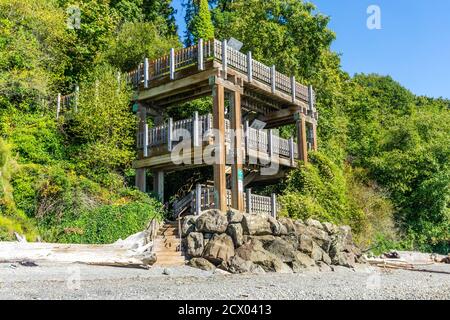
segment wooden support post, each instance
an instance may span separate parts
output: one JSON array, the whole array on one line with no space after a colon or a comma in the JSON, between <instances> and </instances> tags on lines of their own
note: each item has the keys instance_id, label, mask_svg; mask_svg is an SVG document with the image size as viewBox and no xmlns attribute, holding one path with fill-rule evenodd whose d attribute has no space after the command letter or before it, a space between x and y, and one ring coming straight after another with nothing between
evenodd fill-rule
<instances>
[{"instance_id":1,"label":"wooden support post","mask_svg":"<svg viewBox=\"0 0 450 320\"><path fill-rule=\"evenodd\" d=\"M192 126L193 130L192 134L193 136L192 138L194 147L198 147L200 146L199 128L199 120L198 111L195 111L194 114L193 118L193 122Z\"/></svg>"},{"instance_id":2,"label":"wooden support post","mask_svg":"<svg viewBox=\"0 0 450 320\"><path fill-rule=\"evenodd\" d=\"M174 80L175 78L175 52L174 48L171 48L170 51L170 61L169 59L170 65L170 80Z\"/></svg>"},{"instance_id":3,"label":"wooden support post","mask_svg":"<svg viewBox=\"0 0 450 320\"><path fill-rule=\"evenodd\" d=\"M232 94L232 104L231 102L232 110L232 114L231 129L235 132L234 137L234 141L232 141L233 153L233 162L231 167L232 171L232 190L231 203L232 208L240 211L244 210L243 194L244 190L243 185L244 176L243 171L242 146L242 136L241 125L242 121L241 112L241 95L239 91L234 91Z\"/></svg>"},{"instance_id":4,"label":"wooden support post","mask_svg":"<svg viewBox=\"0 0 450 320\"><path fill-rule=\"evenodd\" d=\"M146 169L144 168L139 168L141 169L136 169L136 173L135 182L137 188L142 192L146 192Z\"/></svg>"},{"instance_id":5,"label":"wooden support post","mask_svg":"<svg viewBox=\"0 0 450 320\"><path fill-rule=\"evenodd\" d=\"M215 142L216 148L215 163L213 168L214 172L214 188L216 208L225 212L227 208L226 197L226 176L225 171L226 167L225 142L225 116L224 89L223 85L215 84L213 88L213 128L219 132L215 136L216 141Z\"/></svg>"},{"instance_id":6,"label":"wooden support post","mask_svg":"<svg viewBox=\"0 0 450 320\"><path fill-rule=\"evenodd\" d=\"M222 42L222 64L223 78L226 79L227 79L227 65L228 61L227 56L227 42L228 41L224 40Z\"/></svg>"},{"instance_id":7,"label":"wooden support post","mask_svg":"<svg viewBox=\"0 0 450 320\"><path fill-rule=\"evenodd\" d=\"M198 66L198 70L204 70L204 57L203 44L203 40L201 37L198 41L197 50Z\"/></svg>"},{"instance_id":8,"label":"wooden support post","mask_svg":"<svg viewBox=\"0 0 450 320\"><path fill-rule=\"evenodd\" d=\"M145 58L144 61L144 88L148 88L149 82L149 65L148 58Z\"/></svg>"},{"instance_id":9,"label":"wooden support post","mask_svg":"<svg viewBox=\"0 0 450 320\"><path fill-rule=\"evenodd\" d=\"M56 119L60 118L59 117L60 112L61 108L61 93L58 93L57 98L57 104L56 115Z\"/></svg>"},{"instance_id":10,"label":"wooden support post","mask_svg":"<svg viewBox=\"0 0 450 320\"><path fill-rule=\"evenodd\" d=\"M247 54L247 70L248 82L251 83L253 79L253 72L252 53L250 50Z\"/></svg>"},{"instance_id":11,"label":"wooden support post","mask_svg":"<svg viewBox=\"0 0 450 320\"><path fill-rule=\"evenodd\" d=\"M271 89L272 93L275 93L276 87L276 71L275 66L274 64L271 68Z\"/></svg>"},{"instance_id":12,"label":"wooden support post","mask_svg":"<svg viewBox=\"0 0 450 320\"><path fill-rule=\"evenodd\" d=\"M317 126L315 122L313 122L312 125L312 129L313 145L313 150L316 151L318 150L317 137Z\"/></svg>"},{"instance_id":13,"label":"wooden support post","mask_svg":"<svg viewBox=\"0 0 450 320\"><path fill-rule=\"evenodd\" d=\"M273 194L271 194L271 214L273 218L277 218L277 205L276 196L273 192Z\"/></svg>"},{"instance_id":14,"label":"wooden support post","mask_svg":"<svg viewBox=\"0 0 450 320\"><path fill-rule=\"evenodd\" d=\"M158 197L161 202L164 202L164 172L162 171L154 171L153 174L153 190L154 192Z\"/></svg>"},{"instance_id":15,"label":"wooden support post","mask_svg":"<svg viewBox=\"0 0 450 320\"><path fill-rule=\"evenodd\" d=\"M292 136L289 140L289 148L290 162L291 166L294 166L295 164L294 146L294 142Z\"/></svg>"},{"instance_id":16,"label":"wooden support post","mask_svg":"<svg viewBox=\"0 0 450 320\"><path fill-rule=\"evenodd\" d=\"M297 131L297 136L298 152L300 160L304 161L305 165L308 161L307 156L307 144L306 129L306 125L305 116L302 114L300 114L300 119L298 119L296 123Z\"/></svg>"},{"instance_id":17,"label":"wooden support post","mask_svg":"<svg viewBox=\"0 0 450 320\"><path fill-rule=\"evenodd\" d=\"M171 118L170 117L168 121L167 132L167 147L168 151L172 151L172 147L173 133L173 119Z\"/></svg>"},{"instance_id":18,"label":"wooden support post","mask_svg":"<svg viewBox=\"0 0 450 320\"><path fill-rule=\"evenodd\" d=\"M246 120L244 126L245 142L246 154L248 158L250 155L249 135L250 134L249 127L249 122L250 121Z\"/></svg>"},{"instance_id":19,"label":"wooden support post","mask_svg":"<svg viewBox=\"0 0 450 320\"><path fill-rule=\"evenodd\" d=\"M291 95L292 103L295 103L296 99L296 83L295 76L291 76Z\"/></svg>"},{"instance_id":20,"label":"wooden support post","mask_svg":"<svg viewBox=\"0 0 450 320\"><path fill-rule=\"evenodd\" d=\"M251 200L252 200L251 188L247 188L249 189L246 189L246 212L250 214L252 213L252 204Z\"/></svg>"},{"instance_id":21,"label":"wooden support post","mask_svg":"<svg viewBox=\"0 0 450 320\"><path fill-rule=\"evenodd\" d=\"M195 194L195 215L200 215L201 211L202 211L201 207L202 207L201 199L202 193L202 189L200 184L198 184L196 185ZM206 200L205 203L208 204L209 198L208 199L204 199Z\"/></svg>"}]
</instances>

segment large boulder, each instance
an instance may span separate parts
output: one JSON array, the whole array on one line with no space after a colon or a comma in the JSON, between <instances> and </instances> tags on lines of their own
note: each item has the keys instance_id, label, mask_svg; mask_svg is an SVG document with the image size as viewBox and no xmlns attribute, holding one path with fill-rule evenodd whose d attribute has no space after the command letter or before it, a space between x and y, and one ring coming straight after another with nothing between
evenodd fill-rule
<instances>
[{"instance_id":1,"label":"large boulder","mask_svg":"<svg viewBox=\"0 0 450 320\"><path fill-rule=\"evenodd\" d=\"M262 243L255 239L252 240L244 244L236 250L236 255L243 259L243 260L250 261L260 266L267 272L278 272L283 273L292 272L292 270L285 264L275 255L271 253L264 249Z\"/></svg>"},{"instance_id":2,"label":"large boulder","mask_svg":"<svg viewBox=\"0 0 450 320\"><path fill-rule=\"evenodd\" d=\"M203 258L192 258L188 263L189 266L203 270L208 271L214 271L216 268L212 263L207 260Z\"/></svg>"},{"instance_id":3,"label":"large boulder","mask_svg":"<svg viewBox=\"0 0 450 320\"><path fill-rule=\"evenodd\" d=\"M235 223L231 223L233 224L229 224L226 232L233 240L234 245L236 248L242 245L244 242L243 228L241 224Z\"/></svg>"},{"instance_id":4,"label":"large boulder","mask_svg":"<svg viewBox=\"0 0 450 320\"><path fill-rule=\"evenodd\" d=\"M234 273L249 273L260 274L265 273L264 269L258 265L257 265L250 261L245 260L238 256L235 256L231 258L227 268L229 272Z\"/></svg>"},{"instance_id":5,"label":"large boulder","mask_svg":"<svg viewBox=\"0 0 450 320\"><path fill-rule=\"evenodd\" d=\"M318 221L310 218L306 220L305 223L308 226L317 228L323 230L324 228L321 222Z\"/></svg>"},{"instance_id":6,"label":"large boulder","mask_svg":"<svg viewBox=\"0 0 450 320\"><path fill-rule=\"evenodd\" d=\"M288 234L287 228L281 223L276 219L270 216L269 215L268 220L273 235L277 236L286 235Z\"/></svg>"},{"instance_id":7,"label":"large boulder","mask_svg":"<svg viewBox=\"0 0 450 320\"><path fill-rule=\"evenodd\" d=\"M314 260L307 255L303 253L299 252L295 252L295 258L296 259L291 262L291 266L294 273L298 273L314 267L316 266L316 264Z\"/></svg>"},{"instance_id":8,"label":"large boulder","mask_svg":"<svg viewBox=\"0 0 450 320\"><path fill-rule=\"evenodd\" d=\"M307 232L308 227L300 220L295 220L297 221L294 221L295 234L299 235L306 234Z\"/></svg>"},{"instance_id":9,"label":"large boulder","mask_svg":"<svg viewBox=\"0 0 450 320\"><path fill-rule=\"evenodd\" d=\"M269 216L261 214L244 214L243 216L242 225L244 229L244 233L248 235L258 235L256 236L265 235L272 235L272 229L268 219Z\"/></svg>"},{"instance_id":10,"label":"large boulder","mask_svg":"<svg viewBox=\"0 0 450 320\"><path fill-rule=\"evenodd\" d=\"M285 217L282 217L278 218L278 220L279 224L280 223L285 227L288 234L291 234L296 232L295 226L293 221L289 218Z\"/></svg>"},{"instance_id":11,"label":"large boulder","mask_svg":"<svg viewBox=\"0 0 450 320\"><path fill-rule=\"evenodd\" d=\"M282 261L286 263L295 260L296 248L291 244L288 242L280 238L277 238L267 246L264 246L265 249L270 252L277 256Z\"/></svg>"},{"instance_id":12,"label":"large boulder","mask_svg":"<svg viewBox=\"0 0 450 320\"><path fill-rule=\"evenodd\" d=\"M274 241L275 241L276 237L272 235L256 236L245 236L244 234L244 243L249 241L254 240L261 242L264 247L268 246L269 245Z\"/></svg>"},{"instance_id":13,"label":"large boulder","mask_svg":"<svg viewBox=\"0 0 450 320\"><path fill-rule=\"evenodd\" d=\"M196 218L197 220L198 216L188 215L183 218L181 225L181 229L182 237L185 237L190 233L195 231Z\"/></svg>"},{"instance_id":14,"label":"large boulder","mask_svg":"<svg viewBox=\"0 0 450 320\"><path fill-rule=\"evenodd\" d=\"M337 231L337 227L333 224L329 222L324 222L322 223L323 227L323 230L327 232L330 235L332 235L336 233Z\"/></svg>"},{"instance_id":15,"label":"large boulder","mask_svg":"<svg viewBox=\"0 0 450 320\"><path fill-rule=\"evenodd\" d=\"M346 267L350 268L354 268L356 263L356 258L354 254L353 253L345 252L340 252L332 258L332 264Z\"/></svg>"},{"instance_id":16,"label":"large boulder","mask_svg":"<svg viewBox=\"0 0 450 320\"><path fill-rule=\"evenodd\" d=\"M229 209L227 213L228 221L230 223L241 223L243 219L243 213L237 210L233 209Z\"/></svg>"},{"instance_id":17,"label":"large boulder","mask_svg":"<svg viewBox=\"0 0 450 320\"><path fill-rule=\"evenodd\" d=\"M208 260L215 264L219 264L223 262L228 262L235 254L234 245L233 241L229 235L225 234L215 234L211 240L206 245L203 253L203 257Z\"/></svg>"},{"instance_id":18,"label":"large boulder","mask_svg":"<svg viewBox=\"0 0 450 320\"><path fill-rule=\"evenodd\" d=\"M201 257L204 249L204 238L202 233L196 232L190 232L186 238L186 252L188 256L193 257Z\"/></svg>"},{"instance_id":19,"label":"large boulder","mask_svg":"<svg viewBox=\"0 0 450 320\"><path fill-rule=\"evenodd\" d=\"M324 251L323 251L321 247L315 243L313 243L313 247L312 251L310 255L313 260L317 262L322 260Z\"/></svg>"},{"instance_id":20,"label":"large boulder","mask_svg":"<svg viewBox=\"0 0 450 320\"><path fill-rule=\"evenodd\" d=\"M215 209L211 209L203 212L196 220L196 231L206 233L223 233L226 231L228 224L228 220L226 215L219 210Z\"/></svg>"},{"instance_id":21,"label":"large boulder","mask_svg":"<svg viewBox=\"0 0 450 320\"><path fill-rule=\"evenodd\" d=\"M307 229L307 235L309 235L313 240L315 242L326 252L328 252L330 248L331 240L332 240L328 233L318 228L311 226L310 225Z\"/></svg>"},{"instance_id":22,"label":"large boulder","mask_svg":"<svg viewBox=\"0 0 450 320\"><path fill-rule=\"evenodd\" d=\"M313 250L313 246L314 244L313 240L309 235L303 234L299 236L299 242L298 249L304 253L309 254L311 254Z\"/></svg>"}]
</instances>

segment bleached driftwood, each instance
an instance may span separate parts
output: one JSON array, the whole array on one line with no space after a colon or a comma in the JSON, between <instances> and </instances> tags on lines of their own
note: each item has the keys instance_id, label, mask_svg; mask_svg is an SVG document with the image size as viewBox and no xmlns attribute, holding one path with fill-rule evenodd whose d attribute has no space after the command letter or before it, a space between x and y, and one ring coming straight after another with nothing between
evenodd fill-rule
<instances>
[{"instance_id":1,"label":"bleached driftwood","mask_svg":"<svg viewBox=\"0 0 450 320\"><path fill-rule=\"evenodd\" d=\"M134 250L127 247L115 244L107 245L60 244L44 243L3 242L0 242L0 262L9 262L11 263L25 260L55 262L67 262L71 263L76 262L101 265L129 266L152 265L156 260L155 255L150 251L146 251L141 248Z\"/></svg>"}]
</instances>

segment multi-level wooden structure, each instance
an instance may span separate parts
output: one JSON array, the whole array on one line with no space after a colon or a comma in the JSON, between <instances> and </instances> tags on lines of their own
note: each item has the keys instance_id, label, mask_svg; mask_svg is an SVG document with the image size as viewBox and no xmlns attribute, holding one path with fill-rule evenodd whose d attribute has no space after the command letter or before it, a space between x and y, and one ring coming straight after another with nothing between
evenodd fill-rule
<instances>
[{"instance_id":1,"label":"multi-level wooden structure","mask_svg":"<svg viewBox=\"0 0 450 320\"><path fill-rule=\"evenodd\" d=\"M154 177L153 190L162 198L164 194L164 173L172 171L208 165L202 155L208 147L215 143L213 170L214 174L214 185L209 187L198 187L175 205L175 209L178 214L192 201L196 211L213 206L224 211L227 207L254 212L276 211L276 201L274 197L264 197L253 195L244 187L255 181L280 179L288 169L296 166L299 160L307 162L308 149L317 149L316 128L318 116L315 106L313 89L296 82L294 77L289 77L278 72L275 66L269 67L253 59L250 52L244 54L228 46L226 41L211 40L205 41L200 40L198 45L177 50L172 49L169 55L150 61L146 59L137 69L128 75L136 90L135 99L139 121L137 140L139 149L139 155L133 166L137 169L136 184L141 191L147 191L145 170L152 170ZM190 119L164 119L165 110L169 107L208 95L212 96L213 104L212 114L199 116L196 112ZM190 134L190 138L183 140L184 146L191 147L188 157L191 163L175 164L172 160L173 151L180 142L173 134L182 128ZM276 127L296 123L296 129L292 138L283 140L276 133ZM269 175L261 174L269 166L279 168ZM265 123L264 129L254 127L255 119ZM146 117L153 117L155 127L149 128ZM210 136L211 129L216 129L218 134ZM231 190L227 190L227 175L231 186Z\"/></svg>"}]
</instances>

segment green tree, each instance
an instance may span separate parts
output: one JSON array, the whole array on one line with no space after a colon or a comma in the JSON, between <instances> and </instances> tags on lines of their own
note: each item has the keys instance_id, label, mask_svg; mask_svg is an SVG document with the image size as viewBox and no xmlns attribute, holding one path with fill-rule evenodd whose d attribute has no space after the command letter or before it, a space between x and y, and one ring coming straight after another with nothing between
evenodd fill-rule
<instances>
[{"instance_id":1,"label":"green tree","mask_svg":"<svg viewBox=\"0 0 450 320\"><path fill-rule=\"evenodd\" d=\"M214 38L214 27L211 20L211 14L209 9L208 0L191 0L193 1L186 4L187 7L185 19L187 24L187 27L185 39L185 44L188 46L193 44L197 42L201 38L206 39L210 39Z\"/></svg>"},{"instance_id":2,"label":"green tree","mask_svg":"<svg viewBox=\"0 0 450 320\"><path fill-rule=\"evenodd\" d=\"M112 65L118 68L122 71L128 71L136 67L138 63L142 63L145 57L153 59L168 53L171 47L181 47L177 37L173 36L165 36L161 34L159 29L155 24L147 22L128 23L123 24L120 30L112 43L110 48L105 52L105 59Z\"/></svg>"}]
</instances>

